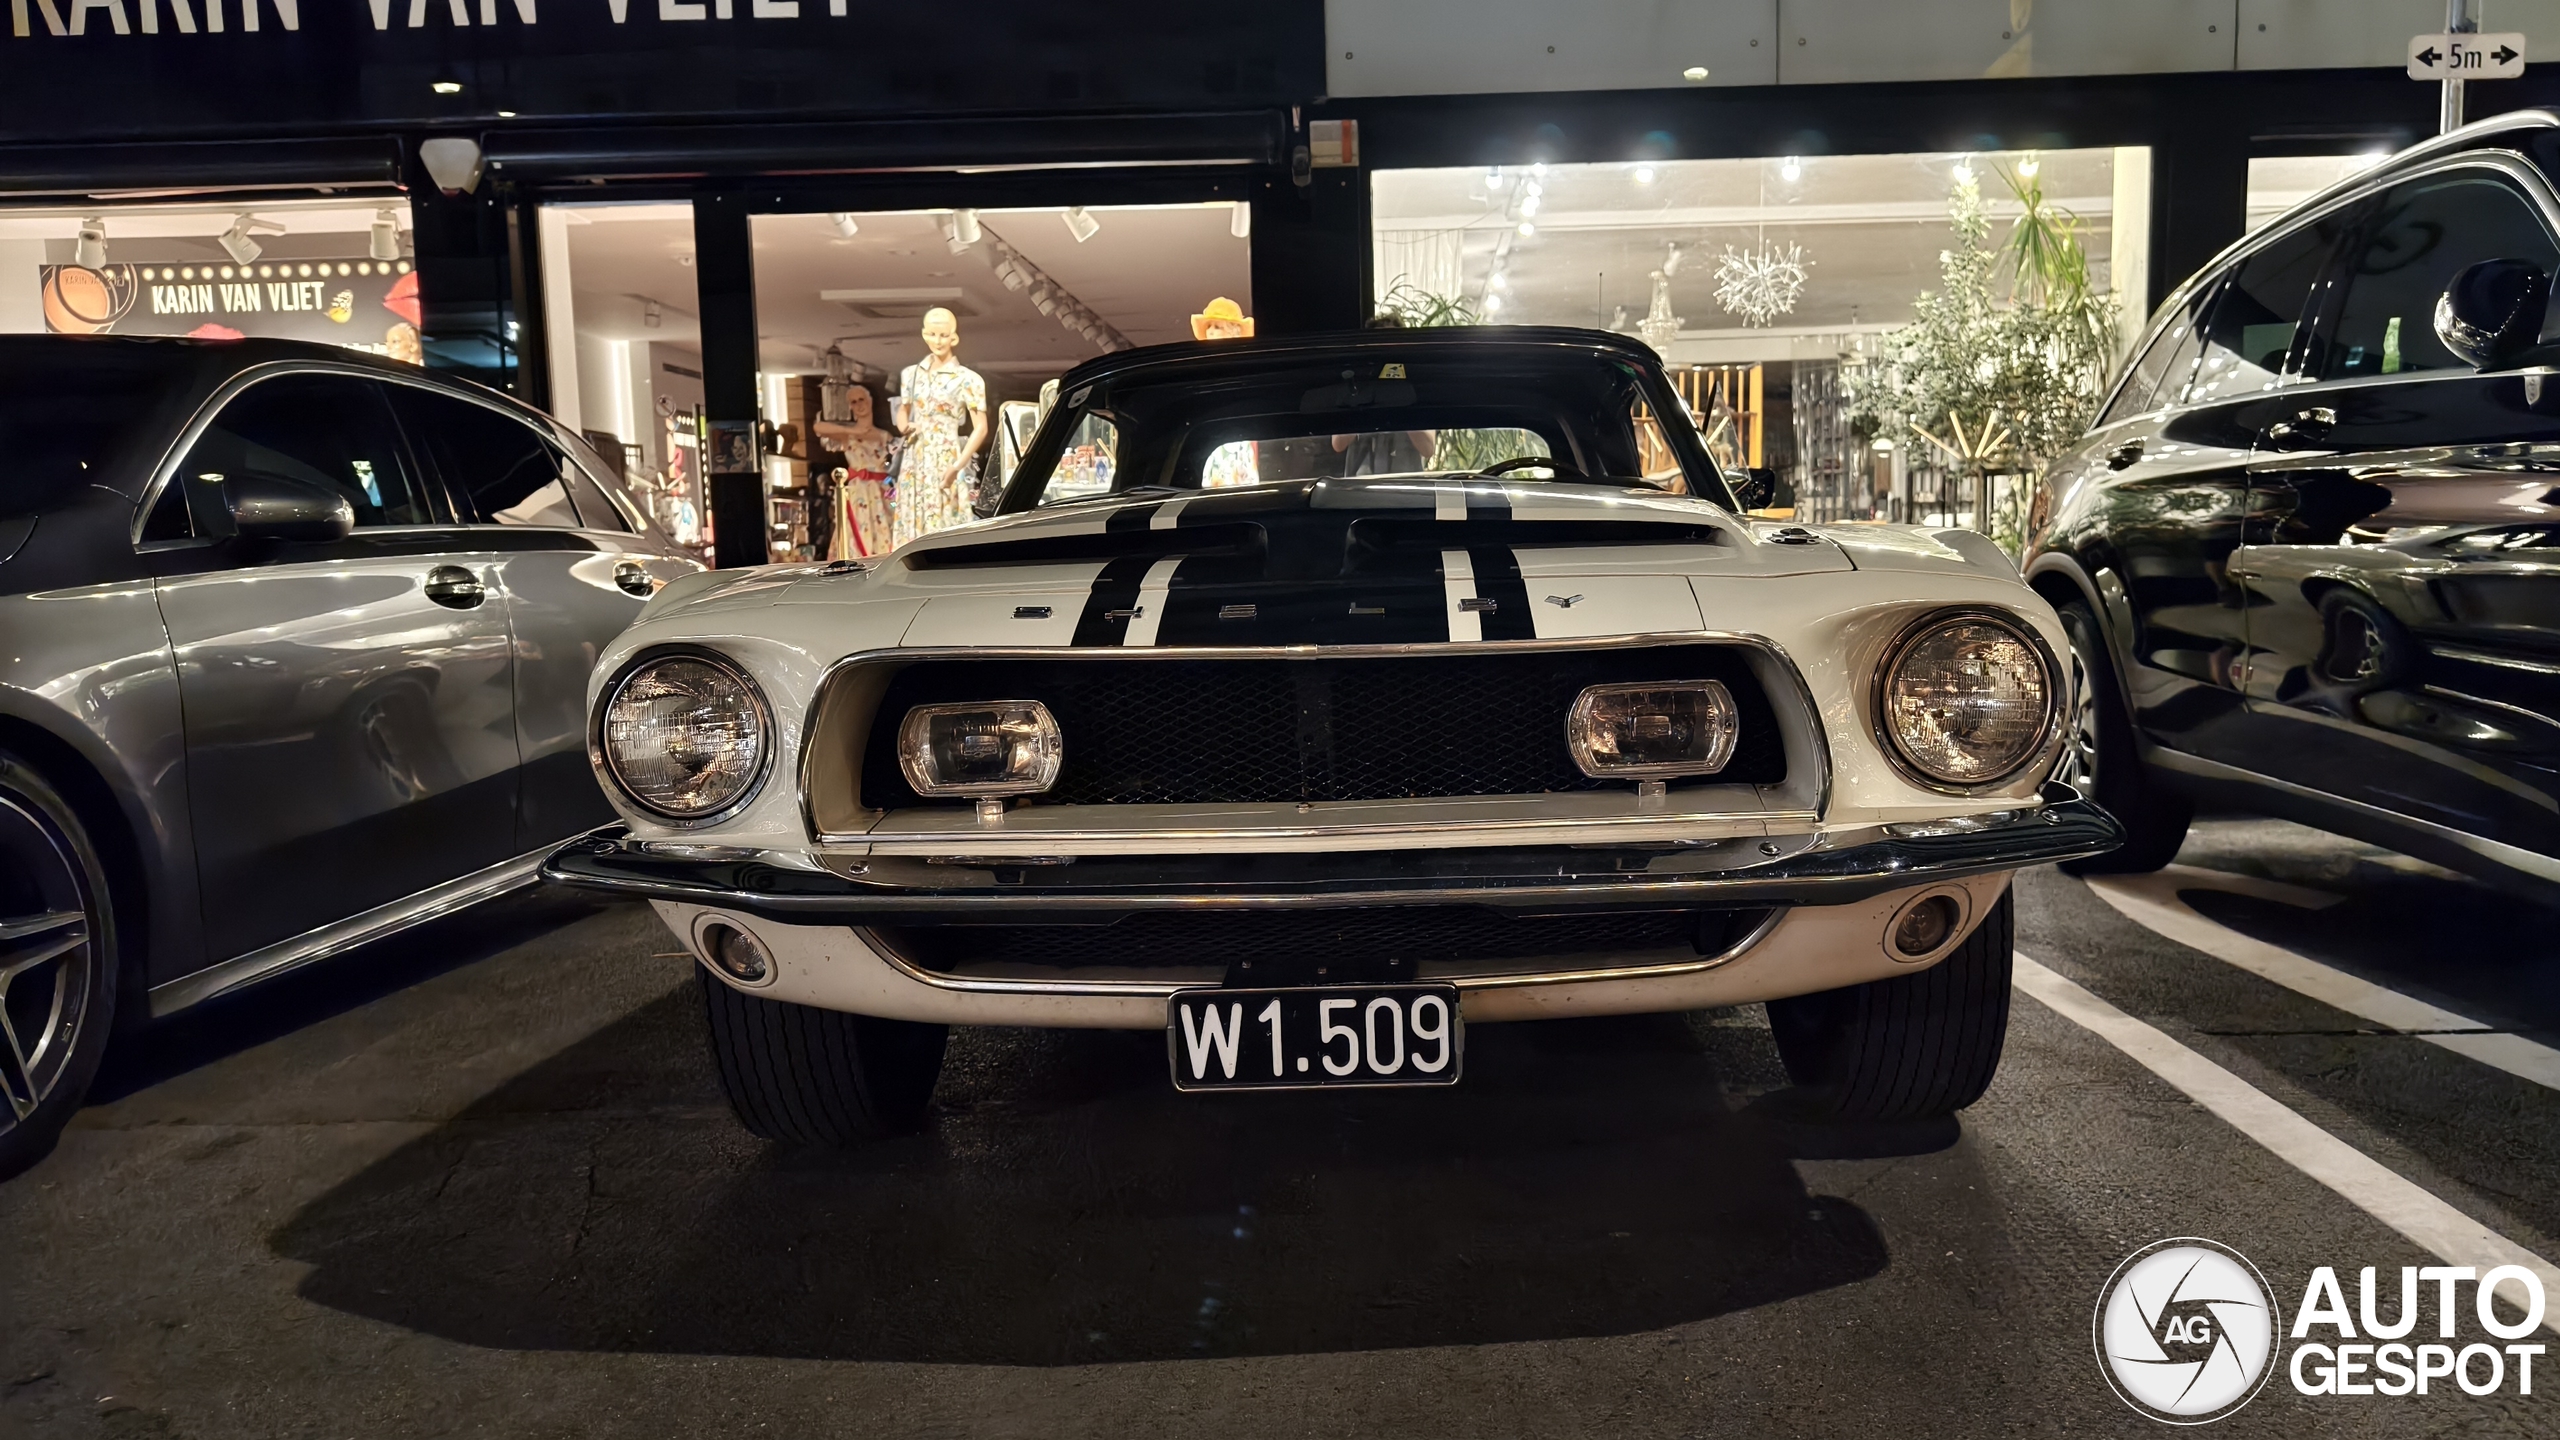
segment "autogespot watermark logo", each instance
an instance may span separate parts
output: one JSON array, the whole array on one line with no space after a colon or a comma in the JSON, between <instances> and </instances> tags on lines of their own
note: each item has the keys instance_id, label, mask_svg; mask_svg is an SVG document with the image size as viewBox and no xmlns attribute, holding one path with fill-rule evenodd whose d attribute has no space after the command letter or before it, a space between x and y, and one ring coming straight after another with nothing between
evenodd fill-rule
<instances>
[{"instance_id":1,"label":"autogespot watermark logo","mask_svg":"<svg viewBox=\"0 0 2560 1440\"><path fill-rule=\"evenodd\" d=\"M2396 1297L2374 1267L2356 1269L2352 1311L2336 1266L2317 1266L2311 1273L2289 1337L2294 1343L2286 1371L2302 1396L2425 1396L2431 1380L2451 1380L2470 1397L2493 1396L2512 1384L2520 1397L2532 1395L2532 1361L2546 1352L2543 1343L2515 1343L2539 1330L2546 1315L2541 1276L2522 1265L2502 1265L2484 1272L2469 1266L2402 1267ZM2092 1327L2100 1369L2127 1405L2165 1424L2202 1424L2232 1414L2254 1398L2276 1370L2282 1321L2264 1276L2239 1252L2208 1238L2177 1238L2148 1245L2123 1261L2100 1292ZM2431 1317L2439 1343L2397 1343ZM2479 1329L2502 1343L2459 1343L2474 1320ZM2471 1307L2461 1306L2457 1286L2472 1284ZM2522 1318L2507 1320L2498 1310L2501 1296Z\"/></svg>"},{"instance_id":2,"label":"autogespot watermark logo","mask_svg":"<svg viewBox=\"0 0 2560 1440\"><path fill-rule=\"evenodd\" d=\"M2125 1403L2155 1419L2174 1424L2199 1424L2222 1418L2247 1404L2267 1380L2279 1326L2275 1306L2263 1277L2243 1255L2210 1239L2183 1238L2160 1241L2137 1252L2118 1267L2101 1292L2092 1325L2101 1369Z\"/></svg>"}]
</instances>

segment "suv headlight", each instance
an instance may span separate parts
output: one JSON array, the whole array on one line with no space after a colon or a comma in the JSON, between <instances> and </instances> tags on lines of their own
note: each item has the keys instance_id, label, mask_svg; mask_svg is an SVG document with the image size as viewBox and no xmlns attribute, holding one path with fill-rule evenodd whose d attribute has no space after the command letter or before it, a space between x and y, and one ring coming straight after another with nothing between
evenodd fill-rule
<instances>
[{"instance_id":1,"label":"suv headlight","mask_svg":"<svg viewBox=\"0 0 2560 1440\"><path fill-rule=\"evenodd\" d=\"M2019 625L1982 613L1939 618L1914 628L1891 650L1881 675L1879 724L1894 756L1921 779L1942 786L1970 788L2006 780L2027 765L2044 746L2053 726L2055 679L2043 649Z\"/></svg>"},{"instance_id":2,"label":"suv headlight","mask_svg":"<svg viewBox=\"0 0 2560 1440\"><path fill-rule=\"evenodd\" d=\"M1042 793L1054 785L1063 761L1061 731L1046 706L1037 701L1003 700L917 706L906 713L898 733L898 757L905 777L921 796L995 797Z\"/></svg>"},{"instance_id":3,"label":"suv headlight","mask_svg":"<svg viewBox=\"0 0 2560 1440\"><path fill-rule=\"evenodd\" d=\"M745 673L723 661L695 652L650 659L627 670L608 696L598 716L597 741L603 769L620 793L644 810L674 821L701 821L732 809L751 794L766 768L771 743L769 715L762 697Z\"/></svg>"},{"instance_id":4,"label":"suv headlight","mask_svg":"<svg viewBox=\"0 0 2560 1440\"><path fill-rule=\"evenodd\" d=\"M1652 779L1716 773L1730 761L1738 738L1737 708L1727 687L1716 680L1604 684L1584 688L1570 711L1567 726L1568 747L1580 771L1594 778Z\"/></svg>"}]
</instances>

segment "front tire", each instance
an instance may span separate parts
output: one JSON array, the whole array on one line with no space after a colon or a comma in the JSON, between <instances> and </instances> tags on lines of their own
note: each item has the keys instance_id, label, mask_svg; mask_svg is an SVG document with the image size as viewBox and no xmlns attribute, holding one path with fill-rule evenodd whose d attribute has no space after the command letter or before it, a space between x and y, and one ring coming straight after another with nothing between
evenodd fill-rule
<instances>
[{"instance_id":1,"label":"front tire","mask_svg":"<svg viewBox=\"0 0 2560 1440\"><path fill-rule=\"evenodd\" d=\"M765 1139L805 1145L844 1147L919 1129L943 1060L948 1027L853 1015L741 993L697 965L713 1057L734 1112L745 1128Z\"/></svg>"},{"instance_id":2,"label":"front tire","mask_svg":"<svg viewBox=\"0 0 2560 1440\"><path fill-rule=\"evenodd\" d=\"M2011 993L2014 901L2007 892L1953 952L1927 970L1822 993L1767 1002L1771 1027L1790 1076L1821 1110L1839 1120L1896 1122L1946 1117L1981 1097L1996 1071L2003 1048Z\"/></svg>"},{"instance_id":3,"label":"front tire","mask_svg":"<svg viewBox=\"0 0 2560 1440\"><path fill-rule=\"evenodd\" d=\"M2055 777L2073 785L2113 816L2125 830L2126 841L2114 851L2062 862L2058 868L2073 875L2151 873L2169 863L2181 848L2192 818L2192 802L2142 759L2096 614L2083 601L2070 600L2057 608L2070 642L2074 709L2065 751Z\"/></svg>"},{"instance_id":4,"label":"front tire","mask_svg":"<svg viewBox=\"0 0 2560 1440\"><path fill-rule=\"evenodd\" d=\"M105 1052L115 1017L120 961L109 877L77 813L41 774L13 755L0 751L0 1180L20 1172L48 1153L89 1089Z\"/></svg>"}]
</instances>

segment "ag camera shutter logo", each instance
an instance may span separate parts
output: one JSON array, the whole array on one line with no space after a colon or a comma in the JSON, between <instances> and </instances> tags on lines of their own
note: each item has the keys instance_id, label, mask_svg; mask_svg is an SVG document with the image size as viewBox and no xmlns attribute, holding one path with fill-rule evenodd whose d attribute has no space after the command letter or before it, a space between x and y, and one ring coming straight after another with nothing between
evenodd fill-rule
<instances>
[{"instance_id":1,"label":"ag camera shutter logo","mask_svg":"<svg viewBox=\"0 0 2560 1440\"><path fill-rule=\"evenodd\" d=\"M2270 1374L2280 1319L2267 1284L2254 1265L2235 1250L2208 1239L2188 1237L2161 1241L2137 1251L2120 1265L2102 1289L2093 1318L2094 1342L2102 1373L2127 1405L2154 1419L2173 1424L2202 1424L2232 1414L2254 1398Z\"/></svg>"}]
</instances>

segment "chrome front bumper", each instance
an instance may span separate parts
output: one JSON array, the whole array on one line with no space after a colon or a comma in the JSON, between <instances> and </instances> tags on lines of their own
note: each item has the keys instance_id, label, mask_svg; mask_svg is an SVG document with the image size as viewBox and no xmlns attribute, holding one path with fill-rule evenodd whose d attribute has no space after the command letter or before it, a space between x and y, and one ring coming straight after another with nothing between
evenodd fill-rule
<instances>
[{"instance_id":1,"label":"chrome front bumper","mask_svg":"<svg viewBox=\"0 0 2560 1440\"><path fill-rule=\"evenodd\" d=\"M609 831L565 845L542 868L546 880L593 891L680 905L710 907L792 924L1078 923L1149 911L1461 905L1540 913L1746 905L1841 905L1911 888L2103 853L2120 845L2124 834L2111 816L2067 786L2052 784L2036 807L1933 822L1706 843L1370 852L1350 855L1218 855L1081 856L1066 864L964 855L838 861L701 844L640 841Z\"/></svg>"}]
</instances>

